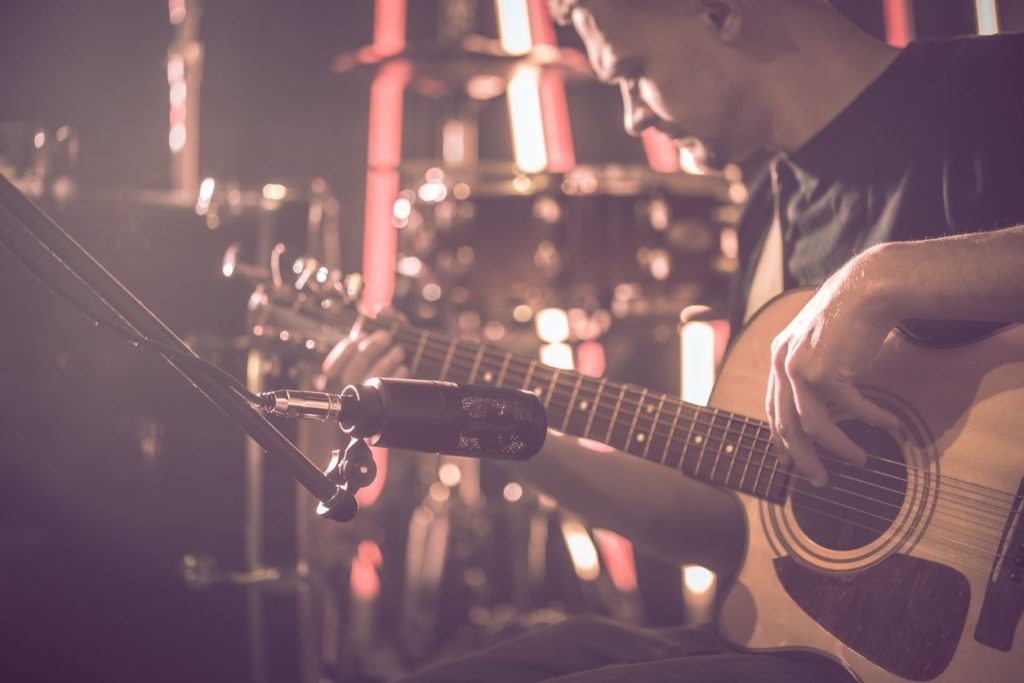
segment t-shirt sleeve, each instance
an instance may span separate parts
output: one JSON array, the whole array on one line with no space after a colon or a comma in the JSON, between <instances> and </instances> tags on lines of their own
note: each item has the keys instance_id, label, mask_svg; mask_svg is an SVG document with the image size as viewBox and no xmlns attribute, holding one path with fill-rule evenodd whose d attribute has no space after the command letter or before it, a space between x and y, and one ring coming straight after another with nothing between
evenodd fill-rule
<instances>
[{"instance_id":1,"label":"t-shirt sleeve","mask_svg":"<svg viewBox=\"0 0 1024 683\"><path fill-rule=\"evenodd\" d=\"M1024 224L1024 35L1003 35L967 42L951 67L946 81L946 95L949 99L947 141L943 178L948 233L983 231Z\"/></svg>"}]
</instances>

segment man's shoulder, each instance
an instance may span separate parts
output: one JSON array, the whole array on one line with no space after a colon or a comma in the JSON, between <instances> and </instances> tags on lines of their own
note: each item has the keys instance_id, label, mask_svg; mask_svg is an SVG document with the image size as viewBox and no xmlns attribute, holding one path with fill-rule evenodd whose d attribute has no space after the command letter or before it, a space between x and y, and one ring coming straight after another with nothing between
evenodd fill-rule
<instances>
[{"instance_id":1,"label":"man's shoulder","mask_svg":"<svg viewBox=\"0 0 1024 683\"><path fill-rule=\"evenodd\" d=\"M922 63L930 63L938 67L947 86L965 85L977 87L982 84L1021 80L1024 76L1024 69L1019 68L1024 58L1024 33L1009 33L986 36L964 36L949 38L923 40L908 47L906 56Z\"/></svg>"}]
</instances>

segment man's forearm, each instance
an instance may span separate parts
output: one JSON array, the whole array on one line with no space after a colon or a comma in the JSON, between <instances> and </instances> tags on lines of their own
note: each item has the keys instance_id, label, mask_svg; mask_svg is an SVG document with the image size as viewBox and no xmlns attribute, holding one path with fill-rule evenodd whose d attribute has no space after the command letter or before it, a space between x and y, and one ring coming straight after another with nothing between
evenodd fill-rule
<instances>
[{"instance_id":1,"label":"man's forearm","mask_svg":"<svg viewBox=\"0 0 1024 683\"><path fill-rule=\"evenodd\" d=\"M857 258L864 261L865 277L871 281L866 293L880 313L894 319L959 319L1005 321L1024 321L1024 225L997 231L953 236L913 242L895 242L874 247Z\"/></svg>"}]
</instances>

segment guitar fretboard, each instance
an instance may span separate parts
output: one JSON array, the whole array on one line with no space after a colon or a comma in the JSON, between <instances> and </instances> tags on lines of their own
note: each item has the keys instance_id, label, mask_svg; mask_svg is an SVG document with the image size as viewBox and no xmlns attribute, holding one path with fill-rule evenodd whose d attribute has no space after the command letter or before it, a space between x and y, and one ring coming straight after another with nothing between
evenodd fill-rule
<instances>
[{"instance_id":1,"label":"guitar fretboard","mask_svg":"<svg viewBox=\"0 0 1024 683\"><path fill-rule=\"evenodd\" d=\"M630 454L673 468L693 478L778 503L785 499L789 474L772 452L769 426L765 422L733 413L687 403L675 397L628 384L621 384L550 366L483 344L465 341L395 323L364 320L364 329L388 329L404 350L413 377L526 390L537 394L547 410L549 427L558 431L603 443Z\"/></svg>"}]
</instances>

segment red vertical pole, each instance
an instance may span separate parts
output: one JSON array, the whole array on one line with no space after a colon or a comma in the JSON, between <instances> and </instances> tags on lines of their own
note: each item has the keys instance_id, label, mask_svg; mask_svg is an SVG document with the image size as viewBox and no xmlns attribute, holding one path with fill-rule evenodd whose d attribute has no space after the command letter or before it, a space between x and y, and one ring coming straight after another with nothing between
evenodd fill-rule
<instances>
[{"instance_id":1,"label":"red vertical pole","mask_svg":"<svg viewBox=\"0 0 1024 683\"><path fill-rule=\"evenodd\" d=\"M884 20L887 42L896 47L905 47L914 37L914 24L912 0L883 0Z\"/></svg>"},{"instance_id":2,"label":"red vertical pole","mask_svg":"<svg viewBox=\"0 0 1024 683\"><path fill-rule=\"evenodd\" d=\"M674 142L663 133L653 128L647 128L641 132L641 138L650 167L657 172L666 173L672 173L680 170L679 151Z\"/></svg>"},{"instance_id":3,"label":"red vertical pole","mask_svg":"<svg viewBox=\"0 0 1024 683\"><path fill-rule=\"evenodd\" d=\"M399 191L402 138L403 96L408 77L408 66L399 62L382 65L371 86L369 118L363 261L364 290L362 302L365 309L372 312L391 302L394 290L397 249L397 236L391 221L394 201ZM405 47L406 25L406 0L376 0L373 51L379 55L395 55ZM378 470L377 481L357 493L357 501L367 507L376 499L386 480L387 464L387 449L374 449Z\"/></svg>"},{"instance_id":4,"label":"red vertical pole","mask_svg":"<svg viewBox=\"0 0 1024 683\"><path fill-rule=\"evenodd\" d=\"M539 85L542 116L548 159L548 170L555 173L564 173L576 166L576 160L563 74L551 69L542 71ZM557 46L557 39L552 20L545 0L528 0L528 11L532 38L535 46Z\"/></svg>"}]
</instances>

